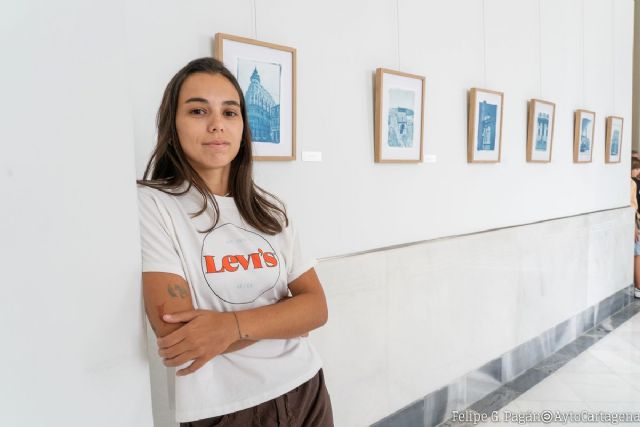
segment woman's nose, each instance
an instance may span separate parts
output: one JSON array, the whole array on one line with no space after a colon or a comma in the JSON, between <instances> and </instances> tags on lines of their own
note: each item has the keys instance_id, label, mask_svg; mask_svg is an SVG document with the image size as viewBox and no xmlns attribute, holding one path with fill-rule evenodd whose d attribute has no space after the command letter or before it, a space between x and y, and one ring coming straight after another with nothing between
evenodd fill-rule
<instances>
[{"instance_id":1,"label":"woman's nose","mask_svg":"<svg viewBox=\"0 0 640 427\"><path fill-rule=\"evenodd\" d=\"M220 132L224 130L223 125L222 117L216 113L212 114L211 119L208 126L208 132L212 133L217 131L221 131Z\"/></svg>"}]
</instances>

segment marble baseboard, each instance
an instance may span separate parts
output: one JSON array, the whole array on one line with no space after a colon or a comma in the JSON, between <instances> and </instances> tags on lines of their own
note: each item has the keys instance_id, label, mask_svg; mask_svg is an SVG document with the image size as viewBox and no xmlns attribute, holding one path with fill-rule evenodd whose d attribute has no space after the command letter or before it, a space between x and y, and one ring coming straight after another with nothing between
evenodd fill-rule
<instances>
[{"instance_id":1,"label":"marble baseboard","mask_svg":"<svg viewBox=\"0 0 640 427\"><path fill-rule=\"evenodd\" d=\"M634 303L633 286L630 285L530 340L523 343L506 353L444 387L407 406L399 411L373 424L372 427L432 427L438 425L451 427L465 425L448 421L453 411L466 409L479 414L492 412L499 409L585 350L640 310L640 303Z\"/></svg>"}]
</instances>

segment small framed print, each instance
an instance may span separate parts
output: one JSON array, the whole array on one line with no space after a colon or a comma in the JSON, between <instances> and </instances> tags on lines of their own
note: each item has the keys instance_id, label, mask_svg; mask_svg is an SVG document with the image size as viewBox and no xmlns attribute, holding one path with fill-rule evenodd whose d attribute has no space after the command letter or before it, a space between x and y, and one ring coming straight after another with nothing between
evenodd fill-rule
<instances>
[{"instance_id":1,"label":"small framed print","mask_svg":"<svg viewBox=\"0 0 640 427\"><path fill-rule=\"evenodd\" d=\"M623 130L623 117L609 116L606 120L606 128L605 151L606 155L605 160L606 163L619 163L621 160L621 149Z\"/></svg>"},{"instance_id":2,"label":"small framed print","mask_svg":"<svg viewBox=\"0 0 640 427\"><path fill-rule=\"evenodd\" d=\"M382 68L377 68L375 79L375 143L374 147L375 163L412 163L423 162L423 131L424 122L423 118L425 91L425 77Z\"/></svg>"},{"instance_id":3,"label":"small framed print","mask_svg":"<svg viewBox=\"0 0 640 427\"><path fill-rule=\"evenodd\" d=\"M574 163L588 163L592 161L592 153L594 137L595 117L595 112L580 109L575 111L574 128Z\"/></svg>"},{"instance_id":4,"label":"small framed print","mask_svg":"<svg viewBox=\"0 0 640 427\"><path fill-rule=\"evenodd\" d=\"M551 161L555 119L555 104L550 102L536 99L530 99L529 104L527 147L527 161L545 163Z\"/></svg>"},{"instance_id":5,"label":"small framed print","mask_svg":"<svg viewBox=\"0 0 640 427\"><path fill-rule=\"evenodd\" d=\"M231 35L218 33L215 36L215 57L223 62L234 75L239 83L244 95L249 123L251 129L253 158L257 160L295 160L296 156L296 50L293 48Z\"/></svg>"},{"instance_id":6,"label":"small framed print","mask_svg":"<svg viewBox=\"0 0 640 427\"><path fill-rule=\"evenodd\" d=\"M500 162L501 154L501 133L502 127L503 93L496 91L474 88L469 91L468 141L468 162L473 163L495 163Z\"/></svg>"}]
</instances>

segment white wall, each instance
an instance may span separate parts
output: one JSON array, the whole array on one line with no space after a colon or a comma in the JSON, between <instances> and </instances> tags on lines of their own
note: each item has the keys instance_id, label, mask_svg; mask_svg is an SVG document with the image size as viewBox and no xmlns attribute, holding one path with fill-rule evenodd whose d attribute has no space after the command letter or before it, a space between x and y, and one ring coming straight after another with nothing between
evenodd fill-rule
<instances>
[{"instance_id":1,"label":"white wall","mask_svg":"<svg viewBox=\"0 0 640 427\"><path fill-rule=\"evenodd\" d=\"M247 0L230 3L217 0L141 0L127 4L127 51L132 95L137 172L141 175L155 140L154 121L162 92L170 77L191 59L212 54L212 37L218 31L295 47L298 53L298 159L301 151L322 151L323 163L263 162L255 164L259 183L286 199L309 249L322 258L403 243L532 222L628 205L628 155L617 165L604 165L604 119L608 114L626 117L622 153L630 151L633 12L633 0L552 0L348 1L300 2L281 0ZM323 260L318 269L329 299L330 323L310 336L323 356L338 426L359 426L378 420L595 303L630 283L630 215L625 212L604 213L352 257ZM378 66L424 75L427 79L425 153L438 156L435 164L405 165L373 163L373 73ZM505 91L503 163L496 165L466 164L466 92L471 86ZM526 101L531 98L543 98L557 104L553 160L551 164L526 164ZM572 164L574 109L592 109L597 115L593 164ZM174 426L167 403L164 373L160 364L153 368L155 426Z\"/></svg>"},{"instance_id":2,"label":"white wall","mask_svg":"<svg viewBox=\"0 0 640 427\"><path fill-rule=\"evenodd\" d=\"M604 116L619 115L626 118L622 153L630 151L633 14L633 0L558 0L342 1L309 2L249 0L235 2L207 1L140 0L127 6L128 62L133 73L131 80L138 175L142 171L154 141L154 119L163 88L173 74L190 59L212 54L212 38L216 32L232 33L298 48L298 151L322 151L324 162L260 162L255 168L259 183L286 199L311 251L321 257L530 222L628 205L628 156L622 155L622 164L604 165ZM386 67L427 76L425 153L438 156L435 164L403 165L373 163L373 73L376 67ZM505 91L502 164L466 164L466 90L473 86ZM526 164L526 101L534 96L557 103L553 160L551 164ZM596 111L594 163L573 165L573 110L580 108Z\"/></svg>"},{"instance_id":3,"label":"white wall","mask_svg":"<svg viewBox=\"0 0 640 427\"><path fill-rule=\"evenodd\" d=\"M9 0L0 3L0 50L2 54L0 124L2 130L0 162L0 237L0 269L2 276L0 307L0 372L0 426L152 426L148 370L141 307L139 251L131 109L128 97L124 48L124 0L97 1L63 0L54 2Z\"/></svg>"},{"instance_id":4,"label":"white wall","mask_svg":"<svg viewBox=\"0 0 640 427\"><path fill-rule=\"evenodd\" d=\"M286 199L311 251L320 257L628 205L628 158L618 165L603 165L604 116L613 114L625 117L628 131L631 119L631 61L633 0L538 0L366 1L336 2L168 0L23 2L14 0L1 3L0 24L3 63L0 112L3 134L0 162L0 192L4 205L0 223L3 295L0 309L3 341L0 424L57 425L136 426L151 425L149 390L140 308L139 255L134 170L140 174L154 140L153 124L163 87L174 72L192 58L211 54L211 39L216 32L238 34L298 48L298 150L322 150L324 163L282 162L257 164L258 182ZM438 155L437 164L405 165L373 164L373 72L376 67L394 68L427 76L425 153ZM500 165L466 165L466 89L476 86L505 91L504 158ZM328 384L335 387L347 360L360 354L335 352L334 342L345 338L335 327L367 325L367 318L354 319L336 309L341 301L333 291L346 292L349 309L357 313L372 309L357 287L348 288L326 260L319 268L327 285L333 322L314 338L327 362ZM554 161L549 166L525 163L526 99L542 97L558 104ZM574 292L558 288L556 320L622 287L629 278L609 275L616 270L628 273L629 263L621 257L620 264L604 263L582 285L579 276L571 282L580 296L580 304L572 305ZM593 164L572 165L572 111L577 108L593 109L598 114ZM468 273L456 281L438 270L406 285L420 290L424 283L440 283L425 287L427 308L418 304L404 311L412 319L444 302L454 303L458 284L469 280ZM372 420L457 375L478 361L461 357L453 368L431 382L400 383L403 392L367 415ZM608 248L619 248L628 221L620 216L597 224L587 255L609 254ZM518 330L506 330L506 340L489 334L484 355L495 354L524 337L540 332L526 318ZM533 289L523 281L513 311L546 301L524 291ZM499 264L489 264L484 284L500 277L505 290L512 289ZM503 289L475 287L484 291L473 299L481 307L501 294ZM385 275L386 289L396 289L407 277ZM335 409L342 426L352 417L340 403ZM392 354L401 363L415 363L414 352ZM355 274L359 260L346 258L343 271ZM522 256L541 257L544 241ZM569 242L584 230L579 227L558 242ZM398 262L397 252L381 253L386 262ZM518 230L518 238L533 238L529 226ZM402 307L392 300L386 312L398 314ZM381 327L398 327L403 324L396 316ZM623 153L629 150L630 132L624 132ZM532 270L525 262L514 267L520 273ZM466 239L452 239L454 249ZM611 230L613 244L602 230ZM495 317L498 326L510 320Z\"/></svg>"}]
</instances>

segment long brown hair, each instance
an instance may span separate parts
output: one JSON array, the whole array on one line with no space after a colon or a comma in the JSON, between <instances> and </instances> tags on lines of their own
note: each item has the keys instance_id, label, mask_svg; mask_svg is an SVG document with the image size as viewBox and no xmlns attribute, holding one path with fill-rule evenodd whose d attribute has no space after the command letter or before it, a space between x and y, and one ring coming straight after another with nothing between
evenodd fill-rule
<instances>
[{"instance_id":1,"label":"long brown hair","mask_svg":"<svg viewBox=\"0 0 640 427\"><path fill-rule=\"evenodd\" d=\"M238 154L232 159L229 180L229 190L242 217L250 225L266 234L276 234L282 231L283 225L288 226L288 220L284 204L275 196L255 184L252 175L252 159L251 136L243 93L235 77L220 61L210 57L206 57L191 61L174 76L166 87L157 116L157 126L158 134L156 147L149 160L142 179L136 183L178 196L187 193L193 185L201 195L203 200L202 208L198 212L192 213L193 217L200 215L206 211L210 202L215 212L213 225L206 232L213 230L218 222L220 213L218 204L202 178L187 160L179 141L176 125L176 114L178 106L178 99L182 84L192 74L200 72L222 75L230 81L235 87L240 99L241 114L243 119L243 132ZM186 181L189 185L182 192L178 189Z\"/></svg>"}]
</instances>

